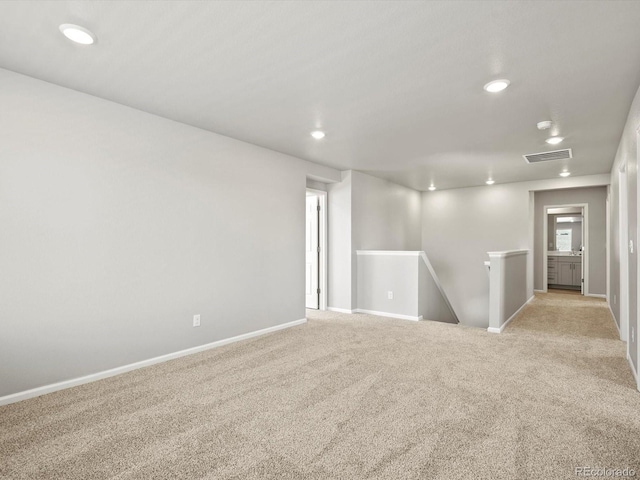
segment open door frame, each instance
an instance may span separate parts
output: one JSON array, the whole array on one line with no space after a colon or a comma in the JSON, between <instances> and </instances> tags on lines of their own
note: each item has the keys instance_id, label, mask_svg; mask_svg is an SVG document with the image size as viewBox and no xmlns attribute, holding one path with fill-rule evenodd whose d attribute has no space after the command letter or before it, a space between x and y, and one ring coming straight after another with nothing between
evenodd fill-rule
<instances>
[{"instance_id":1,"label":"open door frame","mask_svg":"<svg viewBox=\"0 0 640 480\"><path fill-rule=\"evenodd\" d=\"M616 300L619 302L620 322L620 336L623 341L627 341L629 326L629 240L628 230L629 228L628 217L628 208L626 162L620 166L618 174L619 186L618 194L619 208L619 237L620 267L619 298ZM629 346L627 344L627 355Z\"/></svg>"},{"instance_id":2,"label":"open door frame","mask_svg":"<svg viewBox=\"0 0 640 480\"><path fill-rule=\"evenodd\" d=\"M636 300L634 315L631 314L632 310L631 300L629 297L629 326L633 326L634 330L636 345L636 366L635 373L637 389L640 392L640 377L637 366L640 355L640 341L638 341L638 328L640 325L638 311L638 299L640 295L640 282L637 277L640 270L640 255L637 254L637 244L640 237L640 208L638 208L638 196L636 193L636 229L635 233L636 241L635 249L636 273L635 285L636 289ZM636 150L636 189L640 179L640 170L637 166L640 159L640 143L637 143ZM636 131L636 142L640 141L640 125ZM627 341L627 351L629 352L631 342ZM627 179L629 172L629 166L627 163ZM629 353L628 352L628 361L632 364ZM627 194L629 192L627 187Z\"/></svg>"},{"instance_id":3,"label":"open door frame","mask_svg":"<svg viewBox=\"0 0 640 480\"><path fill-rule=\"evenodd\" d=\"M328 259L327 250L327 192L310 188L306 188L306 192L312 193L318 196L320 205L319 220L319 243L320 251L318 267L319 273L319 286L320 290L319 303L319 310L327 310L327 257Z\"/></svg>"},{"instance_id":4,"label":"open door frame","mask_svg":"<svg viewBox=\"0 0 640 480\"><path fill-rule=\"evenodd\" d=\"M543 206L543 235L542 239L543 245L543 292L548 292L548 280L547 276L548 268L548 221L549 209L558 208L582 208L583 222L582 221L583 235L583 250L581 258L582 260L582 273L583 283L581 289L582 295L589 296L589 254L588 203L581 203L579 204L547 205Z\"/></svg>"}]
</instances>

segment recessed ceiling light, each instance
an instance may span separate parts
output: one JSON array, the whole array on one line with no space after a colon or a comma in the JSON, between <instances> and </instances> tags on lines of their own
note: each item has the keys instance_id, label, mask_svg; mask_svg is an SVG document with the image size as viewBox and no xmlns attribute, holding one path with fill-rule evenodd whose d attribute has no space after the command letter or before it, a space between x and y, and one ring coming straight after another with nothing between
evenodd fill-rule
<instances>
[{"instance_id":1,"label":"recessed ceiling light","mask_svg":"<svg viewBox=\"0 0 640 480\"><path fill-rule=\"evenodd\" d=\"M499 79L488 83L484 86L484 90L491 93L496 93L504 90L510 85L510 81L506 79Z\"/></svg>"},{"instance_id":2,"label":"recessed ceiling light","mask_svg":"<svg viewBox=\"0 0 640 480\"><path fill-rule=\"evenodd\" d=\"M311 131L311 136L315 139L319 140L325 137L325 133L323 131L317 130L312 132Z\"/></svg>"},{"instance_id":3,"label":"recessed ceiling light","mask_svg":"<svg viewBox=\"0 0 640 480\"><path fill-rule=\"evenodd\" d=\"M567 177L571 175L571 173L567 171L565 171L559 174L562 177Z\"/></svg>"},{"instance_id":4,"label":"recessed ceiling light","mask_svg":"<svg viewBox=\"0 0 640 480\"><path fill-rule=\"evenodd\" d=\"M560 143L564 140L564 137L560 137L556 136L557 137L551 137L546 140L546 143L553 145L556 145Z\"/></svg>"},{"instance_id":5,"label":"recessed ceiling light","mask_svg":"<svg viewBox=\"0 0 640 480\"><path fill-rule=\"evenodd\" d=\"M492 185L496 182L492 179L488 179L486 182L487 185Z\"/></svg>"},{"instance_id":6,"label":"recessed ceiling light","mask_svg":"<svg viewBox=\"0 0 640 480\"><path fill-rule=\"evenodd\" d=\"M546 120L548 121L542 121L537 123L537 127L539 130L543 130L550 129L552 126L552 121Z\"/></svg>"},{"instance_id":7,"label":"recessed ceiling light","mask_svg":"<svg viewBox=\"0 0 640 480\"><path fill-rule=\"evenodd\" d=\"M436 189L437 188L433 185L432 184L429 188L428 186L428 190L431 191L435 191Z\"/></svg>"},{"instance_id":8,"label":"recessed ceiling light","mask_svg":"<svg viewBox=\"0 0 640 480\"><path fill-rule=\"evenodd\" d=\"M69 24L63 24L59 26L60 31L69 39L76 43L84 45L90 45L94 43L96 39L94 34L86 28L77 25Z\"/></svg>"}]
</instances>

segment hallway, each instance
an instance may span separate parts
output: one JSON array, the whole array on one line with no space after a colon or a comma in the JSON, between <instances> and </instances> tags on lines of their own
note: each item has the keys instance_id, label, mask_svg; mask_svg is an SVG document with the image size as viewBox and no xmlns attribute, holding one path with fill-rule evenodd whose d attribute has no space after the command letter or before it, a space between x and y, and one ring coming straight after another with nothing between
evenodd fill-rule
<instances>
[{"instance_id":1,"label":"hallway","mask_svg":"<svg viewBox=\"0 0 640 480\"><path fill-rule=\"evenodd\" d=\"M522 312L505 328L505 333L538 333L556 336L581 336L616 341L623 345L619 340L619 335L605 300L598 298L582 296L579 292L561 291L550 291L550 293L537 293L534 300L524 308Z\"/></svg>"}]
</instances>

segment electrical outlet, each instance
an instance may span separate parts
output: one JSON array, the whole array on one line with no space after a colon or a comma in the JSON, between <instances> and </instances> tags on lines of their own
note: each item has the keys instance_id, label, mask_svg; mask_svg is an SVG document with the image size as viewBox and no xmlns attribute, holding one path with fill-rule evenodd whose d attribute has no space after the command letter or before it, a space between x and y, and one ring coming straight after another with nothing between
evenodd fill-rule
<instances>
[{"instance_id":1,"label":"electrical outlet","mask_svg":"<svg viewBox=\"0 0 640 480\"><path fill-rule=\"evenodd\" d=\"M613 301L614 305L617 304L617 298L615 293L613 296Z\"/></svg>"},{"instance_id":2,"label":"electrical outlet","mask_svg":"<svg viewBox=\"0 0 640 480\"><path fill-rule=\"evenodd\" d=\"M193 316L193 327L199 327L201 323L201 317L199 314Z\"/></svg>"},{"instance_id":3,"label":"electrical outlet","mask_svg":"<svg viewBox=\"0 0 640 480\"><path fill-rule=\"evenodd\" d=\"M393 291L388 291L387 293L387 297L389 300L393 300L394 296Z\"/></svg>"},{"instance_id":4,"label":"electrical outlet","mask_svg":"<svg viewBox=\"0 0 640 480\"><path fill-rule=\"evenodd\" d=\"M633 240L630 240L629 243L629 251L632 255L634 251L634 247Z\"/></svg>"}]
</instances>

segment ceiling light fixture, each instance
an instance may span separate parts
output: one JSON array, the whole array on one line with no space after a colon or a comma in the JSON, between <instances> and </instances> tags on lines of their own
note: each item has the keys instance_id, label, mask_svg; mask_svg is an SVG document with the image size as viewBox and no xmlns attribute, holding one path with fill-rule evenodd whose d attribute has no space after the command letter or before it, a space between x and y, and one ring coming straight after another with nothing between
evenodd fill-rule
<instances>
[{"instance_id":1,"label":"ceiling light fixture","mask_svg":"<svg viewBox=\"0 0 640 480\"><path fill-rule=\"evenodd\" d=\"M69 24L63 24L58 27L63 35L74 42L84 45L90 45L95 43L96 37L92 32L85 28L77 25Z\"/></svg>"},{"instance_id":2,"label":"ceiling light fixture","mask_svg":"<svg viewBox=\"0 0 640 480\"><path fill-rule=\"evenodd\" d=\"M317 130L312 132L311 131L311 135L314 139L319 140L325 137L325 133L323 131Z\"/></svg>"},{"instance_id":3,"label":"ceiling light fixture","mask_svg":"<svg viewBox=\"0 0 640 480\"><path fill-rule=\"evenodd\" d=\"M559 174L562 177L567 177L571 175L571 173L567 171L563 171L563 172Z\"/></svg>"},{"instance_id":4,"label":"ceiling light fixture","mask_svg":"<svg viewBox=\"0 0 640 480\"><path fill-rule=\"evenodd\" d=\"M436 187L432 184L429 188L428 186L428 190L431 191L435 191L436 189Z\"/></svg>"},{"instance_id":5,"label":"ceiling light fixture","mask_svg":"<svg viewBox=\"0 0 640 480\"><path fill-rule=\"evenodd\" d=\"M550 129L552 126L552 121L546 120L548 121L542 121L537 123L537 127L539 130L543 130Z\"/></svg>"},{"instance_id":6,"label":"ceiling light fixture","mask_svg":"<svg viewBox=\"0 0 640 480\"><path fill-rule=\"evenodd\" d=\"M553 145L556 145L560 143L564 140L564 137L560 137L556 136L557 137L551 137L546 140L546 143Z\"/></svg>"},{"instance_id":7,"label":"ceiling light fixture","mask_svg":"<svg viewBox=\"0 0 640 480\"><path fill-rule=\"evenodd\" d=\"M492 185L496 182L492 179L488 179L486 182L487 185Z\"/></svg>"},{"instance_id":8,"label":"ceiling light fixture","mask_svg":"<svg viewBox=\"0 0 640 480\"><path fill-rule=\"evenodd\" d=\"M504 90L510 85L510 81L506 79L498 79L500 80L495 80L488 83L484 86L484 90L491 93L496 93Z\"/></svg>"}]
</instances>

